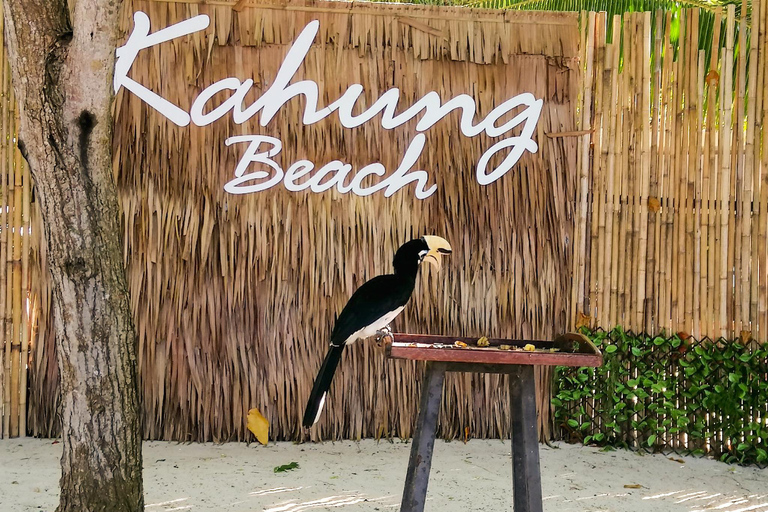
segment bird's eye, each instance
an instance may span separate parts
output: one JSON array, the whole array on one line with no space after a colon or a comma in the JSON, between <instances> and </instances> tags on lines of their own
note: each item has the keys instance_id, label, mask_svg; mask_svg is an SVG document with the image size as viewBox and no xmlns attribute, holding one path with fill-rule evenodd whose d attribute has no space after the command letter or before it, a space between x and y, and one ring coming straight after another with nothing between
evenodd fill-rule
<instances>
[{"instance_id":1,"label":"bird's eye","mask_svg":"<svg viewBox=\"0 0 768 512\"><path fill-rule=\"evenodd\" d=\"M420 259L423 259L428 252L427 250L421 250L418 254L418 255Z\"/></svg>"}]
</instances>

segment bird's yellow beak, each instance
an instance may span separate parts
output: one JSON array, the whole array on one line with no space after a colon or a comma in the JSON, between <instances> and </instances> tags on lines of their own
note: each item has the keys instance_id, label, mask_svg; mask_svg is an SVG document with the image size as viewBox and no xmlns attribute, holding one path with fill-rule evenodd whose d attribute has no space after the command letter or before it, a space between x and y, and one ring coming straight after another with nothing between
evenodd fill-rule
<instances>
[{"instance_id":1,"label":"bird's yellow beak","mask_svg":"<svg viewBox=\"0 0 768 512\"><path fill-rule=\"evenodd\" d=\"M441 256L452 252L452 249L449 243L443 238L436 236L424 236L423 239L427 244L429 248L429 252L425 256L423 261L426 261L435 266L438 271L441 269Z\"/></svg>"}]
</instances>

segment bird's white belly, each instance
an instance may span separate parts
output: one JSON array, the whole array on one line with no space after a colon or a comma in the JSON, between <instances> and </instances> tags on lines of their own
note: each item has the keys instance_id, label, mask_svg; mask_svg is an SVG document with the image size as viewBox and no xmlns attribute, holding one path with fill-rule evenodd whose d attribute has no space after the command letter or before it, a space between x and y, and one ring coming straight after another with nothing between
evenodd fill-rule
<instances>
[{"instance_id":1,"label":"bird's white belly","mask_svg":"<svg viewBox=\"0 0 768 512\"><path fill-rule=\"evenodd\" d=\"M401 313L405 306L402 306L386 314L371 324L357 331L348 337L345 343L349 344L359 339L363 339L372 336L377 332L388 325L391 321Z\"/></svg>"}]
</instances>

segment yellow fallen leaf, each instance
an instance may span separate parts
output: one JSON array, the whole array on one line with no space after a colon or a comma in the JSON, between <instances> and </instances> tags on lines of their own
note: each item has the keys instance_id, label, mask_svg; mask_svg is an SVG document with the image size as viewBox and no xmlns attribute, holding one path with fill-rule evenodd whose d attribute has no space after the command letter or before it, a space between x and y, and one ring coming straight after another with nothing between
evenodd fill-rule
<instances>
[{"instance_id":1,"label":"yellow fallen leaf","mask_svg":"<svg viewBox=\"0 0 768 512\"><path fill-rule=\"evenodd\" d=\"M501 350L511 350L512 346L511 345L507 345L503 344L499 346L500 351Z\"/></svg>"},{"instance_id":2,"label":"yellow fallen leaf","mask_svg":"<svg viewBox=\"0 0 768 512\"><path fill-rule=\"evenodd\" d=\"M256 437L261 444L266 446L268 442L269 421L260 413L258 409L254 408L249 410L247 418L247 427Z\"/></svg>"},{"instance_id":3,"label":"yellow fallen leaf","mask_svg":"<svg viewBox=\"0 0 768 512\"><path fill-rule=\"evenodd\" d=\"M636 484L626 484L625 483L624 488L633 489L638 489L642 488L642 485Z\"/></svg>"},{"instance_id":4,"label":"yellow fallen leaf","mask_svg":"<svg viewBox=\"0 0 768 512\"><path fill-rule=\"evenodd\" d=\"M535 351L535 346L531 344L526 344L523 348L524 351Z\"/></svg>"},{"instance_id":5,"label":"yellow fallen leaf","mask_svg":"<svg viewBox=\"0 0 768 512\"><path fill-rule=\"evenodd\" d=\"M468 346L466 343L462 342L457 340L456 342L455 340L454 346L460 348L467 348Z\"/></svg>"},{"instance_id":6,"label":"yellow fallen leaf","mask_svg":"<svg viewBox=\"0 0 768 512\"><path fill-rule=\"evenodd\" d=\"M480 347L486 347L490 346L490 342L488 338L485 336L483 336L477 340L477 346Z\"/></svg>"}]
</instances>

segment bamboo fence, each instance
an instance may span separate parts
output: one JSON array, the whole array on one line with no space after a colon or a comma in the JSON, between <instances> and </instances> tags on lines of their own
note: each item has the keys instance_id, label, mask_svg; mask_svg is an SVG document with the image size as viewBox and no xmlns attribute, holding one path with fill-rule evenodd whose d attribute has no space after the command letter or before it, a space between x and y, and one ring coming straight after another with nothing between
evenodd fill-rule
<instances>
[{"instance_id":1,"label":"bamboo fence","mask_svg":"<svg viewBox=\"0 0 768 512\"><path fill-rule=\"evenodd\" d=\"M33 278L30 272L30 259L34 257L36 241L31 242L31 184L29 170L17 146L16 129L18 122L18 114L10 81L10 69L3 41L0 76L0 134L0 224L0 438L23 435L27 430L27 393L29 352L35 338L30 319L35 316L35 299L30 296L30 283ZM2 21L0 17L0 41L3 37Z\"/></svg>"},{"instance_id":2,"label":"bamboo fence","mask_svg":"<svg viewBox=\"0 0 768 512\"><path fill-rule=\"evenodd\" d=\"M676 21L670 13L633 13L610 20L598 13L594 25L589 24L582 54L587 82L594 82L592 98L586 97L583 122L591 131L590 141L582 146L582 160L590 162L581 168L582 192L588 191L578 204L574 265L578 269L571 320L574 324L608 328L617 325L636 332L690 334L698 338L702 336L766 340L768 336L766 233L768 226L765 215L768 204L768 152L763 150L762 128L766 120L768 46L765 39L766 1L756 1L742 4L742 20L736 20L734 5L716 14L710 57L707 61L699 31L699 10L685 10ZM606 25L613 24L613 41L606 41ZM583 12L585 21L596 15ZM679 36L672 29L679 22Z\"/></svg>"}]
</instances>

